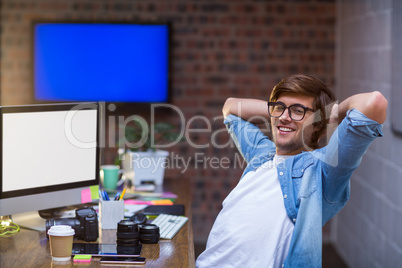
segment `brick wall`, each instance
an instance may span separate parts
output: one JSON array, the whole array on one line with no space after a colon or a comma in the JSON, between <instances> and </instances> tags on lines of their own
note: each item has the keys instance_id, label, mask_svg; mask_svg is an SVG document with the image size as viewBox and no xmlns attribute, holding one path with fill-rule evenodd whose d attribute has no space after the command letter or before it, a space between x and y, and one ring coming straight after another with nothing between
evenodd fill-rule
<instances>
[{"instance_id":1,"label":"brick wall","mask_svg":"<svg viewBox=\"0 0 402 268\"><path fill-rule=\"evenodd\" d=\"M221 203L231 189L235 186L242 171L241 167L236 166L235 149L231 146L224 146L228 140L228 136L223 130L221 111L222 104L228 96L268 98L271 89L282 77L295 73L304 73L318 76L331 86L334 84L335 1L309 0L299 1L295 0L215 1L156 0L148 1L117 0L111 1L67 0L3 0L1 7L1 104L22 104L31 103L31 41L30 22L35 19L86 20L170 21L173 27L173 69L172 86L173 104L179 107L185 116L185 122L187 129L207 131L197 133L188 131L189 141L199 145L206 145L205 148L195 148L188 143L182 144L171 149L175 154L190 160L191 165L189 169L170 168L167 175L179 178L190 178L192 183L193 203L194 235L196 241L205 241L214 220L221 207ZM115 150L110 148L105 157L105 162L113 160ZM225 167L214 169L212 161L225 161ZM165 115L162 119L180 123L174 115ZM213 146L214 141L221 147Z\"/></svg>"},{"instance_id":2,"label":"brick wall","mask_svg":"<svg viewBox=\"0 0 402 268\"><path fill-rule=\"evenodd\" d=\"M402 219L402 199L400 193L402 186L402 159L400 155L402 144L402 138L391 131L390 120L392 110L389 105L388 118L383 127L384 137L375 141L366 153L360 166L353 176L351 182L351 198L343 211L335 218L331 230L337 248L340 254L350 267L402 267L402 233L400 228ZM392 27L400 27L400 25L392 25L392 17L401 13L394 13L391 0L383 1L353 0L355 1L337 1L337 30L338 34L336 60L336 90L341 99L356 93L379 90L386 96L391 104L391 76L392 72L391 55L392 50L401 48L392 47Z\"/></svg>"}]
</instances>

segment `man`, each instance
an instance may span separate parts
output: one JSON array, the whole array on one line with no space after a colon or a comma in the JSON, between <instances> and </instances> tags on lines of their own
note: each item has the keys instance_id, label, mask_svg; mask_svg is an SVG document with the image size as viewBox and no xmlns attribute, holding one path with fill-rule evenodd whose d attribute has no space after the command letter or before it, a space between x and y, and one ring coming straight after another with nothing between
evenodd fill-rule
<instances>
[{"instance_id":1,"label":"man","mask_svg":"<svg viewBox=\"0 0 402 268\"><path fill-rule=\"evenodd\" d=\"M223 207L216 220L209 236L206 249L195 262L198 267L321 267L322 260L322 226L343 208L349 198L350 189L349 180L371 142L377 137L382 136L381 125L386 119L387 100L378 92L359 94L350 97L338 105L334 104L335 98L332 92L319 80L313 77L304 75L295 75L283 79L272 91L269 102L259 100L230 98L224 103L223 112L228 130L248 164L238 184L223 202ZM319 139L325 135L328 122L339 124L326 146L318 149ZM258 124L270 117L272 141L265 136L254 123ZM331 111L331 117L329 121L326 111Z\"/></svg>"}]
</instances>

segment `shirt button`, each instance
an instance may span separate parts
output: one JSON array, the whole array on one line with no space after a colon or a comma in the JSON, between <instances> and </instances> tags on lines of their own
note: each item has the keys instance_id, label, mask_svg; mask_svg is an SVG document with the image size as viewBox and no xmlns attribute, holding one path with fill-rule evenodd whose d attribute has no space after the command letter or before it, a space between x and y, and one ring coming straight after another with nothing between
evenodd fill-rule
<instances>
[{"instance_id":1,"label":"shirt button","mask_svg":"<svg viewBox=\"0 0 402 268\"><path fill-rule=\"evenodd\" d=\"M293 218L293 222L296 222L296 218Z\"/></svg>"},{"instance_id":2,"label":"shirt button","mask_svg":"<svg viewBox=\"0 0 402 268\"><path fill-rule=\"evenodd\" d=\"M287 197L286 193L284 196L285 200Z\"/></svg>"},{"instance_id":3,"label":"shirt button","mask_svg":"<svg viewBox=\"0 0 402 268\"><path fill-rule=\"evenodd\" d=\"M280 172L279 175L282 176L283 176L283 172Z\"/></svg>"}]
</instances>

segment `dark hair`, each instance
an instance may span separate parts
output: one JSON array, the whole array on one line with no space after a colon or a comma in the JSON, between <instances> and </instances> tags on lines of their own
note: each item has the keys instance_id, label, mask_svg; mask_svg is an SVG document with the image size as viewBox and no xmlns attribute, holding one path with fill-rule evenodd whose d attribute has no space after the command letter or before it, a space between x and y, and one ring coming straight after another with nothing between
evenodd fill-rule
<instances>
[{"instance_id":1,"label":"dark hair","mask_svg":"<svg viewBox=\"0 0 402 268\"><path fill-rule=\"evenodd\" d=\"M274 87L270 97L270 101L277 101L281 94L288 93L298 94L306 96L314 97L313 109L320 112L319 114L315 114L316 118L313 125L320 127L320 130L314 133L311 141L311 145L313 149L318 148L318 140L321 135L325 131L327 126L326 119L326 113L325 109L330 109L336 100L335 94L330 90L328 86L324 84L321 80L315 77L301 74L295 74L287 77L283 79Z\"/></svg>"}]
</instances>

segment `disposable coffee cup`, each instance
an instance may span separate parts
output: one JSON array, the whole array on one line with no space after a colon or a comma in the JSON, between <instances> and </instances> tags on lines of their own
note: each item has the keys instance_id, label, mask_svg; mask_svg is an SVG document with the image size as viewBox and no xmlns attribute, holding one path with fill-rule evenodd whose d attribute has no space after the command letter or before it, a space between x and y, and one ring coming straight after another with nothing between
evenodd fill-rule
<instances>
[{"instance_id":1,"label":"disposable coffee cup","mask_svg":"<svg viewBox=\"0 0 402 268\"><path fill-rule=\"evenodd\" d=\"M51 227L48 231L50 243L50 249L53 262L54 261L67 261L71 259L73 239L75 233L74 229L70 226L66 225L56 225Z\"/></svg>"}]
</instances>

